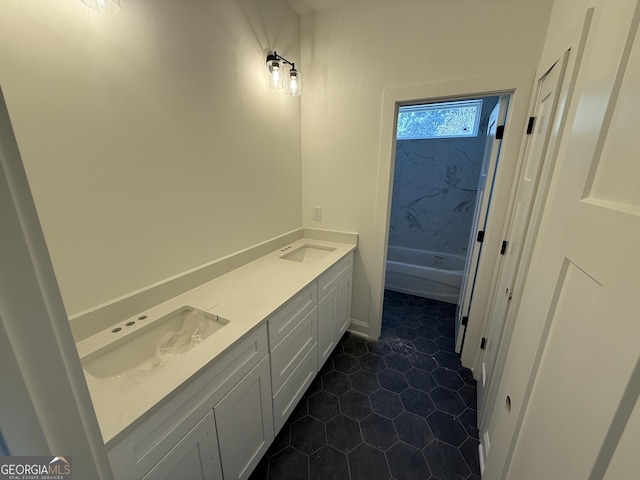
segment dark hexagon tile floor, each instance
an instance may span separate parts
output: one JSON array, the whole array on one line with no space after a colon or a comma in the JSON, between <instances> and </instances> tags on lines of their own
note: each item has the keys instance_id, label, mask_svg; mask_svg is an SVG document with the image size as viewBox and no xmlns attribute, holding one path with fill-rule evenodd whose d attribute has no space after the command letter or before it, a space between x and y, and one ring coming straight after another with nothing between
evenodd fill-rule
<instances>
[{"instance_id":1,"label":"dark hexagon tile floor","mask_svg":"<svg viewBox=\"0 0 640 480\"><path fill-rule=\"evenodd\" d=\"M378 341L366 341L347 333L323 367L251 476L249 480L313 479L358 480L471 480L480 478L478 455L478 433L476 427L476 385L469 370L462 367L453 347L455 305L394 292L385 291L382 335Z\"/></svg>"}]
</instances>

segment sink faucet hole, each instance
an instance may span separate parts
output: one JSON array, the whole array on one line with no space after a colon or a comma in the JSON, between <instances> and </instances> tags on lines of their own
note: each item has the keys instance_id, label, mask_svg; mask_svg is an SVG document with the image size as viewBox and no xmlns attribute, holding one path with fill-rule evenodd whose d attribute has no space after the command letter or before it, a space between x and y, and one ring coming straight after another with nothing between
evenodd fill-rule
<instances>
[{"instance_id":1,"label":"sink faucet hole","mask_svg":"<svg viewBox=\"0 0 640 480\"><path fill-rule=\"evenodd\" d=\"M135 324L135 321L130 321L125 324L127 326L131 326Z\"/></svg>"},{"instance_id":2,"label":"sink faucet hole","mask_svg":"<svg viewBox=\"0 0 640 480\"><path fill-rule=\"evenodd\" d=\"M143 315L139 317L138 316L138 320L145 320L147 317L147 315Z\"/></svg>"},{"instance_id":3,"label":"sink faucet hole","mask_svg":"<svg viewBox=\"0 0 640 480\"><path fill-rule=\"evenodd\" d=\"M122 328L121 327L117 327L111 330L112 333L116 333L122 330Z\"/></svg>"}]
</instances>

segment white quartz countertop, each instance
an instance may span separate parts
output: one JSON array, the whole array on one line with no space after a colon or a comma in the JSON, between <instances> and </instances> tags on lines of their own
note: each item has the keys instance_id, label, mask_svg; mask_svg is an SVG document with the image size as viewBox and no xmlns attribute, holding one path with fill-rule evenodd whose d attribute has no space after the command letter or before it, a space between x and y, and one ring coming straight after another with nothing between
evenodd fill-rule
<instances>
[{"instance_id":1,"label":"white quartz countertop","mask_svg":"<svg viewBox=\"0 0 640 480\"><path fill-rule=\"evenodd\" d=\"M269 254L150 309L139 312L133 319L145 314L150 321L187 305L230 320L228 324L193 348L155 371L147 377L133 379L119 377L98 379L84 370L105 445L125 434L151 414L163 399L187 383L189 379L260 324L266 321L270 315L339 260L356 248L355 244L303 238L291 244L289 250L279 249ZM312 264L308 264L279 258L285 253L305 244L336 248L325 257ZM91 337L76 344L81 358L94 349L96 338Z\"/></svg>"}]
</instances>

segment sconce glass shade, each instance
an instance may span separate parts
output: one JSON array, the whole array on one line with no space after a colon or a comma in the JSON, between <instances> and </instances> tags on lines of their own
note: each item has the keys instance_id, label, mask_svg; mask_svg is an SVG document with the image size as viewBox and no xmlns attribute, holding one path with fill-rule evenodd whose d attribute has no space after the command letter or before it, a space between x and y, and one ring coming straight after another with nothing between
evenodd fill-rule
<instances>
[{"instance_id":1,"label":"sconce glass shade","mask_svg":"<svg viewBox=\"0 0 640 480\"><path fill-rule=\"evenodd\" d=\"M268 82L268 87L275 89L280 89L284 87L284 74L283 63L276 57L270 54L267 58Z\"/></svg>"},{"instance_id":2,"label":"sconce glass shade","mask_svg":"<svg viewBox=\"0 0 640 480\"><path fill-rule=\"evenodd\" d=\"M120 10L120 0L81 0L84 4L94 9L104 13L109 13L116 12Z\"/></svg>"},{"instance_id":3,"label":"sconce glass shade","mask_svg":"<svg viewBox=\"0 0 640 480\"><path fill-rule=\"evenodd\" d=\"M295 68L291 68L288 75L286 91L288 95L295 96L301 96L301 89L300 74Z\"/></svg>"}]
</instances>

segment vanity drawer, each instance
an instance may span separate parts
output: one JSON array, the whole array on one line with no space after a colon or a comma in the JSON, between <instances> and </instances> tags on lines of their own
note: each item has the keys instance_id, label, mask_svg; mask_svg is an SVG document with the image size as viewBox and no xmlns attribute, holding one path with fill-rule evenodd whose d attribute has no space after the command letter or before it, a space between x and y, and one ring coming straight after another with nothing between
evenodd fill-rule
<instances>
[{"instance_id":1,"label":"vanity drawer","mask_svg":"<svg viewBox=\"0 0 640 480\"><path fill-rule=\"evenodd\" d=\"M292 330L296 328L317 305L317 283L314 281L296 295L273 314L269 317L268 322L269 340L270 350L273 350Z\"/></svg>"},{"instance_id":2,"label":"vanity drawer","mask_svg":"<svg viewBox=\"0 0 640 480\"><path fill-rule=\"evenodd\" d=\"M345 275L352 271L353 265L353 252L350 253L330 268L318 278L318 299L321 300L332 290Z\"/></svg>"},{"instance_id":3,"label":"vanity drawer","mask_svg":"<svg viewBox=\"0 0 640 480\"><path fill-rule=\"evenodd\" d=\"M273 392L277 392L295 369L303 358L313 346L316 342L317 332L317 325L318 311L316 306L276 347L271 351L271 365L272 387Z\"/></svg>"}]
</instances>

